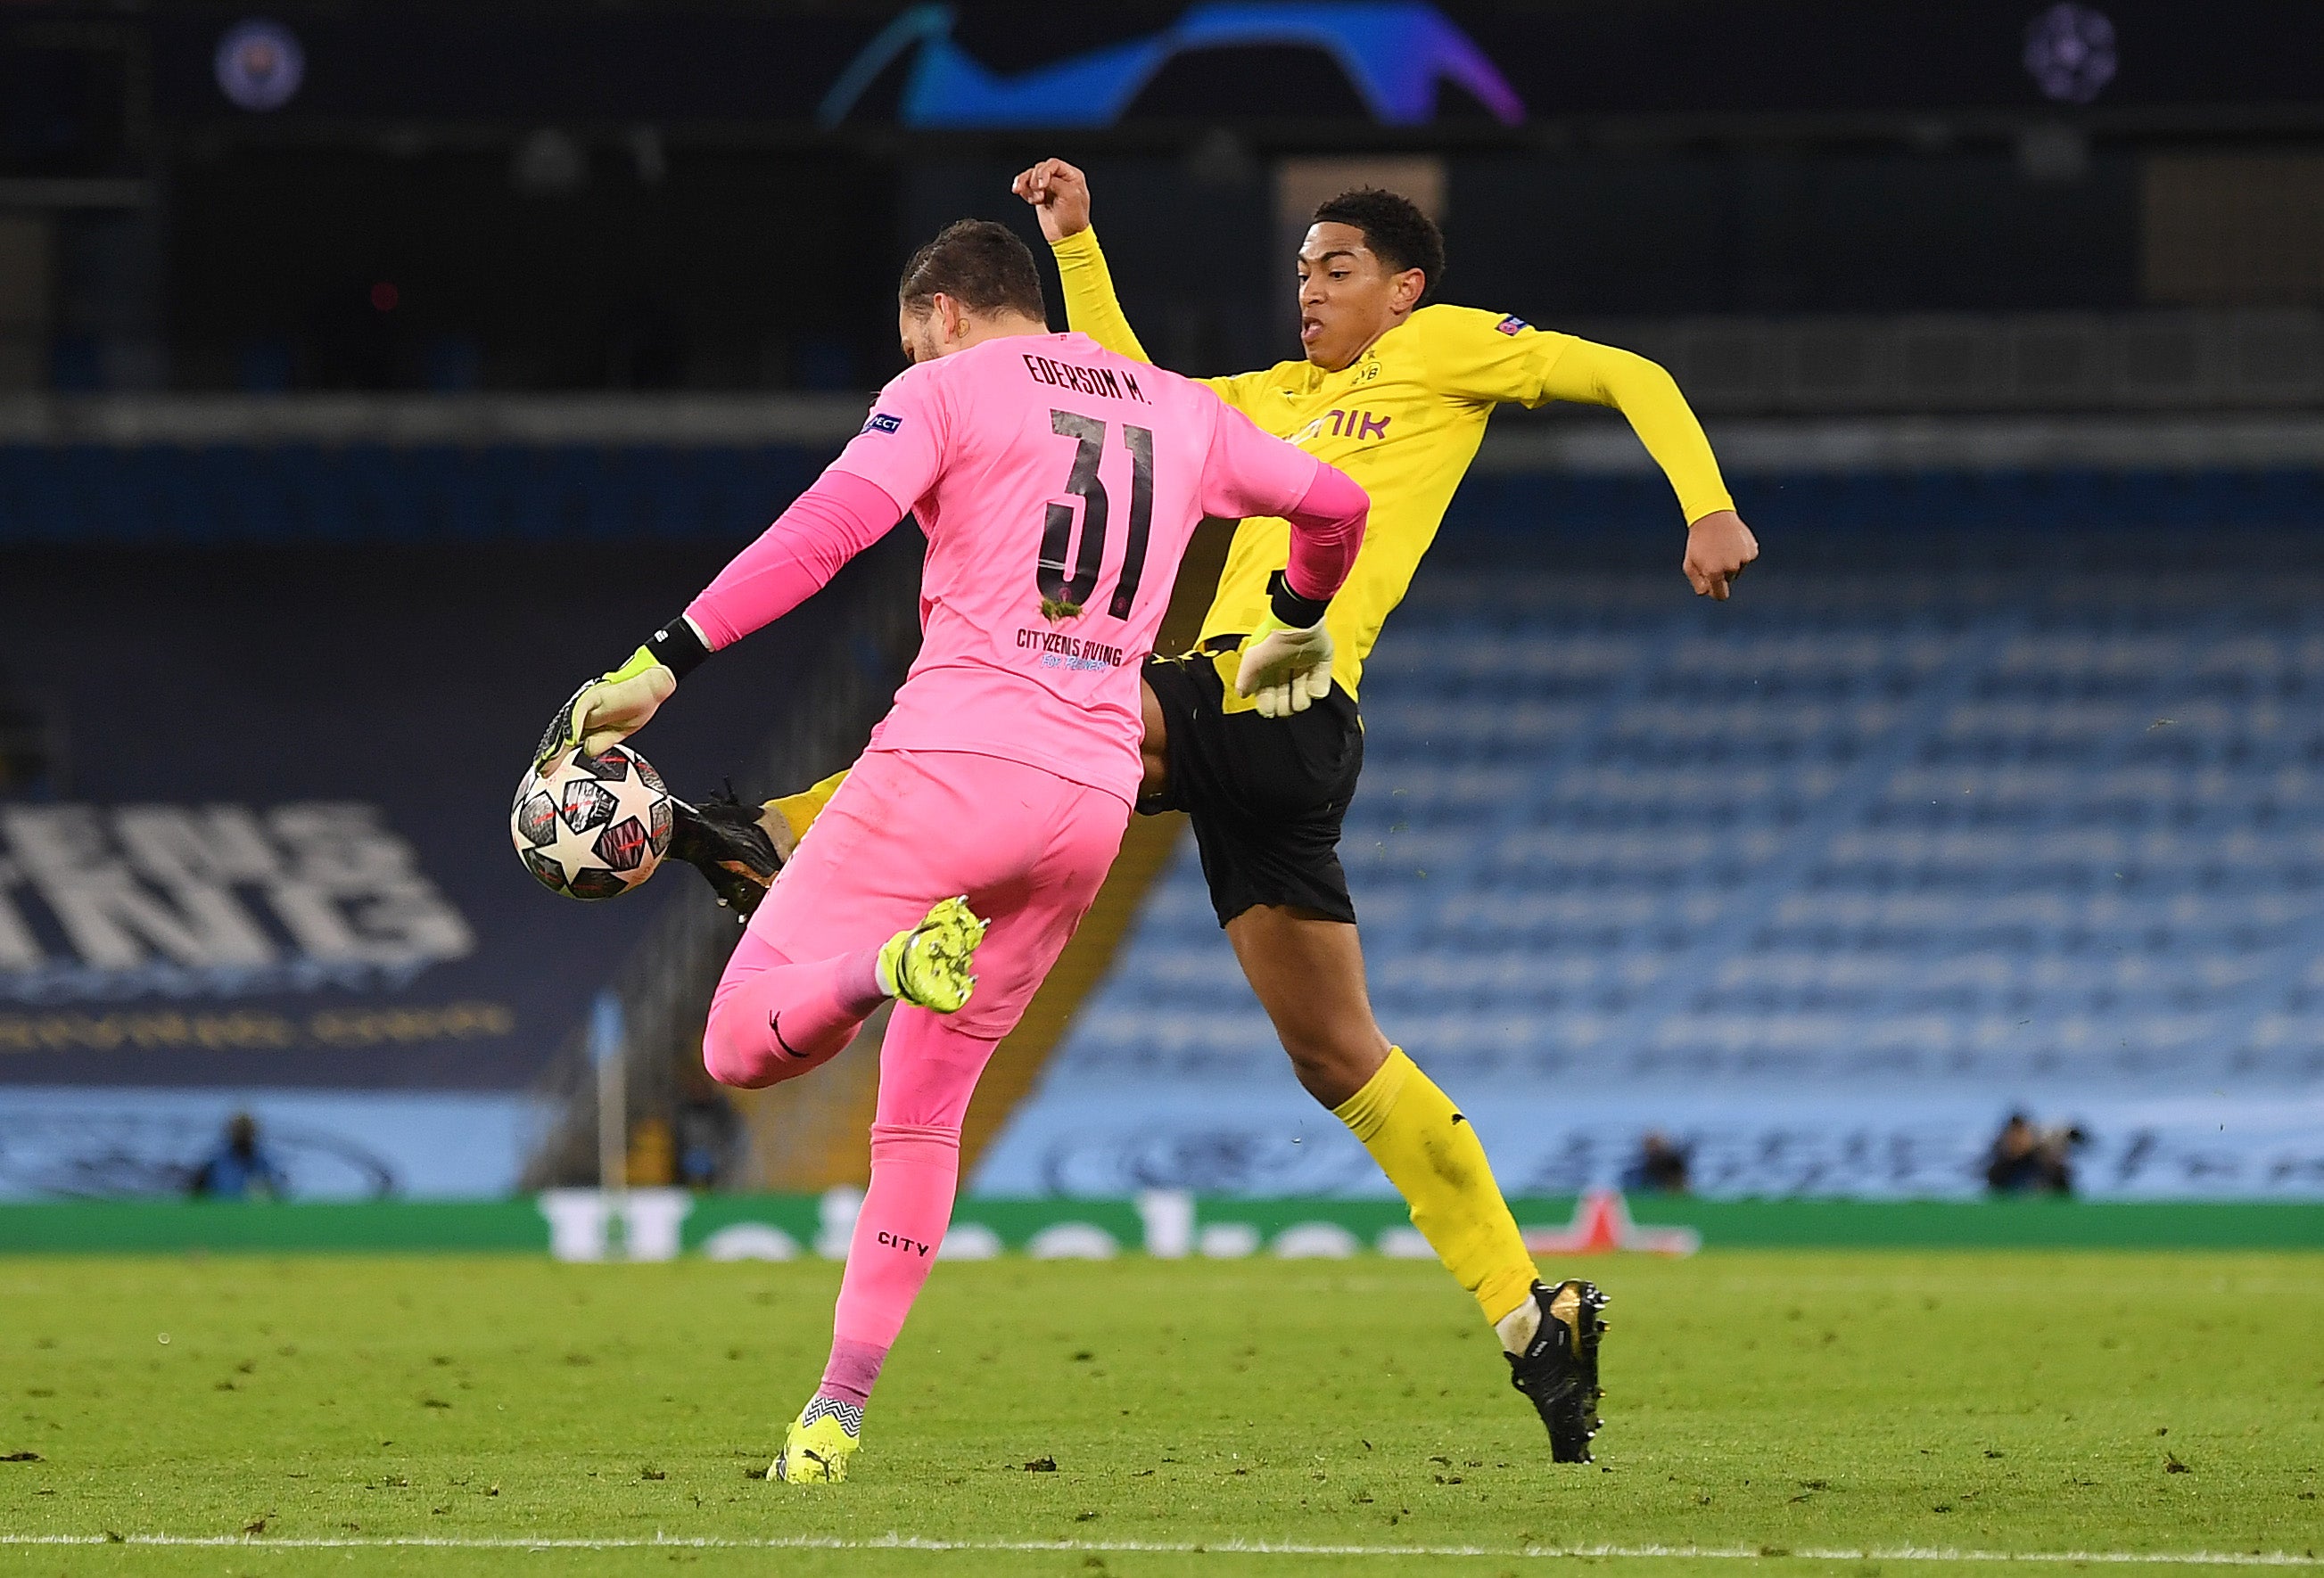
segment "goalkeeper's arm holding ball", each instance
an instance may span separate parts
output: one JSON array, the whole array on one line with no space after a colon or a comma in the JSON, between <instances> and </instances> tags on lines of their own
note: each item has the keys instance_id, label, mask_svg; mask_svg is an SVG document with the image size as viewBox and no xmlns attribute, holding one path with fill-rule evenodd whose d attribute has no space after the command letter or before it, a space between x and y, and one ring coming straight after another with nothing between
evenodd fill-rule
<instances>
[{"instance_id":1,"label":"goalkeeper's arm holding ball","mask_svg":"<svg viewBox=\"0 0 2324 1578\"><path fill-rule=\"evenodd\" d=\"M682 616L656 632L621 665L580 687L552 720L535 753L536 772L575 748L592 757L639 730L678 688L679 678L709 656L710 648L690 621Z\"/></svg>"},{"instance_id":2,"label":"goalkeeper's arm holding ball","mask_svg":"<svg viewBox=\"0 0 2324 1578\"><path fill-rule=\"evenodd\" d=\"M534 771L541 771L570 750L594 756L640 730L677 690L680 678L708 657L712 649L691 620L682 615L659 629L620 666L581 686L552 720L534 752ZM713 795L697 807L672 796L676 815L670 853L704 871L722 904L747 918L788 855L788 848L761 825L759 807L744 805L729 795Z\"/></svg>"}]
</instances>

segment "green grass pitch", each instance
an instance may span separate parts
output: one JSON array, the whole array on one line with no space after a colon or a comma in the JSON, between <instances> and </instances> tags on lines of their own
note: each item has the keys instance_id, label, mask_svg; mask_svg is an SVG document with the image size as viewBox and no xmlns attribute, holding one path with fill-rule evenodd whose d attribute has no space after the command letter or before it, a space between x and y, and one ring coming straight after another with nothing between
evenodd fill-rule
<instances>
[{"instance_id":1,"label":"green grass pitch","mask_svg":"<svg viewBox=\"0 0 2324 1578\"><path fill-rule=\"evenodd\" d=\"M1528 1553L1611 1546L1591 1562L1624 1571L1962 1571L1965 1553L2267 1554L2310 1566L2324 1531L2324 1255L1733 1252L1589 1264L1613 1296L1600 1463L1558 1467L1474 1310L1434 1266L1385 1261L944 1264L887 1369L851 1483L796 1489L757 1480L820 1369L837 1271L825 1263L568 1266L511 1258L0 1260L1 1573L34 1574L580 1573L1056 1575L1517 1573L1574 1563ZM109 1535L225 1539L226 1546L27 1543ZM527 1547L532 1542L657 1539L764 1544ZM890 1537L949 1543L949 1549L878 1548Z\"/></svg>"}]
</instances>

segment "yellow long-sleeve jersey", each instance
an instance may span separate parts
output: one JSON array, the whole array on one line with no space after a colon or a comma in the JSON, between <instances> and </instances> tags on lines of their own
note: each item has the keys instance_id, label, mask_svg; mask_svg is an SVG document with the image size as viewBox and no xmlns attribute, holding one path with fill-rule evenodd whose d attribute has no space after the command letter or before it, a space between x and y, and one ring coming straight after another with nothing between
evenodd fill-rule
<instances>
[{"instance_id":1,"label":"yellow long-sleeve jersey","mask_svg":"<svg viewBox=\"0 0 2324 1578\"><path fill-rule=\"evenodd\" d=\"M1499 404L1537 406L1560 399L1620 408L1674 488L1688 524L1732 505L1707 438L1667 372L1644 358L1480 309L1440 305L1421 307L1379 338L1351 366L1333 373L1300 360L1259 372L1203 381L1265 431L1299 445L1348 473L1372 500L1366 537L1348 581L1331 602L1327 621L1335 643L1333 677L1355 695L1364 663L1388 616L1402 600ZM1251 633L1268 611L1268 578L1287 562L1289 528L1281 518L1257 518L1240 523L1202 638ZM1119 353L1150 362L1121 310L1093 229L1054 243L1072 326ZM1222 661L1231 707L1233 669Z\"/></svg>"}]
</instances>

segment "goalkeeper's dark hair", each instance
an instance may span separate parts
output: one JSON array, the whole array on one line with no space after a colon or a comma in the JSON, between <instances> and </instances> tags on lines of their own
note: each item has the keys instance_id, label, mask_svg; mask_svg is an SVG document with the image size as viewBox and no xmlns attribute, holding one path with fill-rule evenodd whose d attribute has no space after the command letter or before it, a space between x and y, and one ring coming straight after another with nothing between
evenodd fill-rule
<instances>
[{"instance_id":1,"label":"goalkeeper's dark hair","mask_svg":"<svg viewBox=\"0 0 2324 1578\"><path fill-rule=\"evenodd\" d=\"M903 272L899 288L899 305L917 314L929 310L934 295L943 293L976 313L1014 312L1046 323L1047 315L1039 278L1029 249L1015 233L1003 225L988 220L963 219L950 225L914 253Z\"/></svg>"},{"instance_id":2,"label":"goalkeeper's dark hair","mask_svg":"<svg viewBox=\"0 0 2324 1578\"><path fill-rule=\"evenodd\" d=\"M1437 225L1412 201L1398 194L1375 188L1361 188L1344 192L1316 206L1311 222L1344 224L1363 232L1367 245L1391 272L1418 269L1425 275L1420 301L1427 301L1437 292L1446 266L1443 238Z\"/></svg>"}]
</instances>

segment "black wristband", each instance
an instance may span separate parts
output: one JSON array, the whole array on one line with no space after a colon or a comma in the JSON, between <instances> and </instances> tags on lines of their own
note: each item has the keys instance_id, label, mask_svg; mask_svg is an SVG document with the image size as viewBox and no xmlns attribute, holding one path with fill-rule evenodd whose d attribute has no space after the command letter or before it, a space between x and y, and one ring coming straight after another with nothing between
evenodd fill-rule
<instances>
[{"instance_id":1,"label":"black wristband","mask_svg":"<svg viewBox=\"0 0 2324 1578\"><path fill-rule=\"evenodd\" d=\"M1268 586L1273 617L1287 628L1310 628L1325 618L1329 599L1313 599L1298 594L1288 586L1286 570L1276 570L1270 576Z\"/></svg>"},{"instance_id":2,"label":"black wristband","mask_svg":"<svg viewBox=\"0 0 2324 1578\"><path fill-rule=\"evenodd\" d=\"M680 680L711 656L711 650L688 621L681 615L656 631L644 646L659 662L670 668Z\"/></svg>"}]
</instances>

